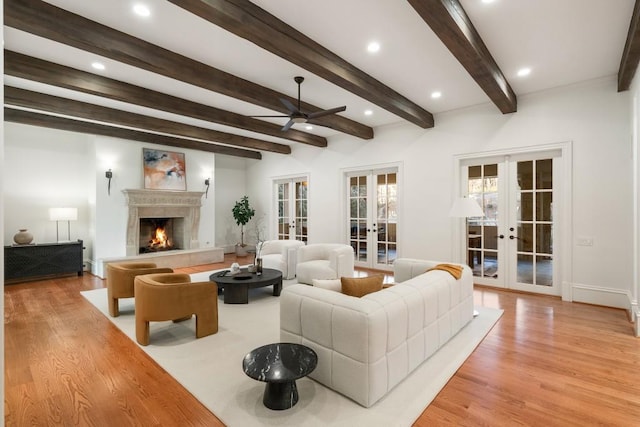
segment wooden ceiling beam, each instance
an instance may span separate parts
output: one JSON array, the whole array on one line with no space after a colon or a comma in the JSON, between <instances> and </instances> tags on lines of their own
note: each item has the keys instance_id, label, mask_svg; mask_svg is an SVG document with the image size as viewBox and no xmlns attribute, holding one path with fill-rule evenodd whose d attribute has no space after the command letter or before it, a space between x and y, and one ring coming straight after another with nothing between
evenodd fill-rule
<instances>
[{"instance_id":1,"label":"wooden ceiling beam","mask_svg":"<svg viewBox=\"0 0 640 427\"><path fill-rule=\"evenodd\" d=\"M46 61L11 51L5 50L4 55L5 63L4 72L8 75L98 96L207 121L244 129L263 134L280 137L287 136L291 140L319 147L327 147L327 142L325 138L301 132L281 132L281 126L194 102L90 73Z\"/></svg>"},{"instance_id":2,"label":"wooden ceiling beam","mask_svg":"<svg viewBox=\"0 0 640 427\"><path fill-rule=\"evenodd\" d=\"M144 130L209 141L282 154L291 154L291 149L288 145L278 144L257 139L232 134L138 114L65 98L40 93L5 85L4 96L5 105L32 109L62 115L107 123Z\"/></svg>"},{"instance_id":3,"label":"wooden ceiling beam","mask_svg":"<svg viewBox=\"0 0 640 427\"><path fill-rule=\"evenodd\" d=\"M635 75L640 59L640 0L636 0L623 52L618 73L618 91L625 91L629 89Z\"/></svg>"},{"instance_id":4,"label":"wooden ceiling beam","mask_svg":"<svg viewBox=\"0 0 640 427\"><path fill-rule=\"evenodd\" d=\"M289 96L251 82L116 30L90 20L40 0L5 0L4 5L4 25L36 35L158 74L267 108L276 111L284 111L280 98L294 99ZM372 128L338 115L326 117L326 126L336 130L362 138L369 139L373 137ZM320 138L304 132L293 131L297 134L305 134L312 138ZM310 111L322 110L318 107L309 106ZM280 132L279 137L287 138L287 132Z\"/></svg>"},{"instance_id":5,"label":"wooden ceiling beam","mask_svg":"<svg viewBox=\"0 0 640 427\"><path fill-rule=\"evenodd\" d=\"M247 0L168 0L172 3L238 36L248 40L268 51L315 74L404 119L424 128L434 127L434 120L432 114L374 78L362 71L284 22ZM277 111L285 111L281 108Z\"/></svg>"},{"instance_id":6,"label":"wooden ceiling beam","mask_svg":"<svg viewBox=\"0 0 640 427\"><path fill-rule=\"evenodd\" d=\"M218 145L145 132L67 118L29 111L4 107L4 117L5 121L35 126L82 133L92 134L156 144L233 156L260 160L262 157L260 152Z\"/></svg>"},{"instance_id":7,"label":"wooden ceiling beam","mask_svg":"<svg viewBox=\"0 0 640 427\"><path fill-rule=\"evenodd\" d=\"M517 112L517 101L516 96L505 77L458 0L407 0L462 65L503 114Z\"/></svg>"},{"instance_id":8,"label":"wooden ceiling beam","mask_svg":"<svg viewBox=\"0 0 640 427\"><path fill-rule=\"evenodd\" d=\"M5 50L5 74L34 81L107 98L207 121L285 139L318 147L327 147L327 142L326 138L294 130L286 132L281 132L281 126L180 98L101 76L28 56L23 54Z\"/></svg>"}]
</instances>

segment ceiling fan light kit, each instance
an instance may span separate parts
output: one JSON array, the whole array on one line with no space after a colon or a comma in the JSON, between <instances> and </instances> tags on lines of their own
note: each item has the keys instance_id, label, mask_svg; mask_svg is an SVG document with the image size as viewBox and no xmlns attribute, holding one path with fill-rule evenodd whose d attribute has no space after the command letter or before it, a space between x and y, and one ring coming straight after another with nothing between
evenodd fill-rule
<instances>
[{"instance_id":1,"label":"ceiling fan light kit","mask_svg":"<svg viewBox=\"0 0 640 427\"><path fill-rule=\"evenodd\" d=\"M309 120L311 120L341 112L346 110L346 106L337 107L330 109L317 111L310 113L306 113L301 110L301 85L305 78L301 76L296 76L294 79L298 86L297 106L294 106L288 99L280 98L281 103L289 110L289 114L285 115L272 115L250 116L254 118L267 117L273 118L276 117L285 117L290 119L281 130L283 131L287 131L295 124L305 123Z\"/></svg>"}]
</instances>

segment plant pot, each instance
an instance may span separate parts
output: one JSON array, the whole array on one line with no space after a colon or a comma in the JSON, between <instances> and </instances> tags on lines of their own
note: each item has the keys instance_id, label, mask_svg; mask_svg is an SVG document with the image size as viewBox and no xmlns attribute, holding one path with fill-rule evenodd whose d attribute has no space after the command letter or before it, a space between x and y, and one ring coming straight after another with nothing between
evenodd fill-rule
<instances>
[{"instance_id":1,"label":"plant pot","mask_svg":"<svg viewBox=\"0 0 640 427\"><path fill-rule=\"evenodd\" d=\"M236 245L236 256L241 257L246 257L248 254L247 247L248 246Z\"/></svg>"},{"instance_id":2,"label":"plant pot","mask_svg":"<svg viewBox=\"0 0 640 427\"><path fill-rule=\"evenodd\" d=\"M15 243L19 245L26 245L30 244L33 240L33 234L29 233L27 229L20 229L18 233L15 234L13 238Z\"/></svg>"}]
</instances>

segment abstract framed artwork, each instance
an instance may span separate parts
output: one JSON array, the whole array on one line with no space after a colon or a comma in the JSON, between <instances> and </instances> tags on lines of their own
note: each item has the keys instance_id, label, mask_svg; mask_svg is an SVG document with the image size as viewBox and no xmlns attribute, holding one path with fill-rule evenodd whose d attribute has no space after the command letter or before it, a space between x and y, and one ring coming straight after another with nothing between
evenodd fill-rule
<instances>
[{"instance_id":1,"label":"abstract framed artwork","mask_svg":"<svg viewBox=\"0 0 640 427\"><path fill-rule=\"evenodd\" d=\"M186 178L185 155L181 153L155 149L143 148L143 163L144 185L144 189L161 190L178 190L187 191Z\"/></svg>"}]
</instances>

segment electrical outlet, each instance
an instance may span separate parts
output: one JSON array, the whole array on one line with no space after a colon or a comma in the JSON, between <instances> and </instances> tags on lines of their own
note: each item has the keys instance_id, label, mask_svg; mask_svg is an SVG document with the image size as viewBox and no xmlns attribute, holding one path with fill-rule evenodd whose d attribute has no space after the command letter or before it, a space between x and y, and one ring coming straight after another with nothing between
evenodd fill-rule
<instances>
[{"instance_id":1,"label":"electrical outlet","mask_svg":"<svg viewBox=\"0 0 640 427\"><path fill-rule=\"evenodd\" d=\"M578 237L577 240L577 245L580 246L593 246L594 242L594 239L591 237Z\"/></svg>"}]
</instances>

